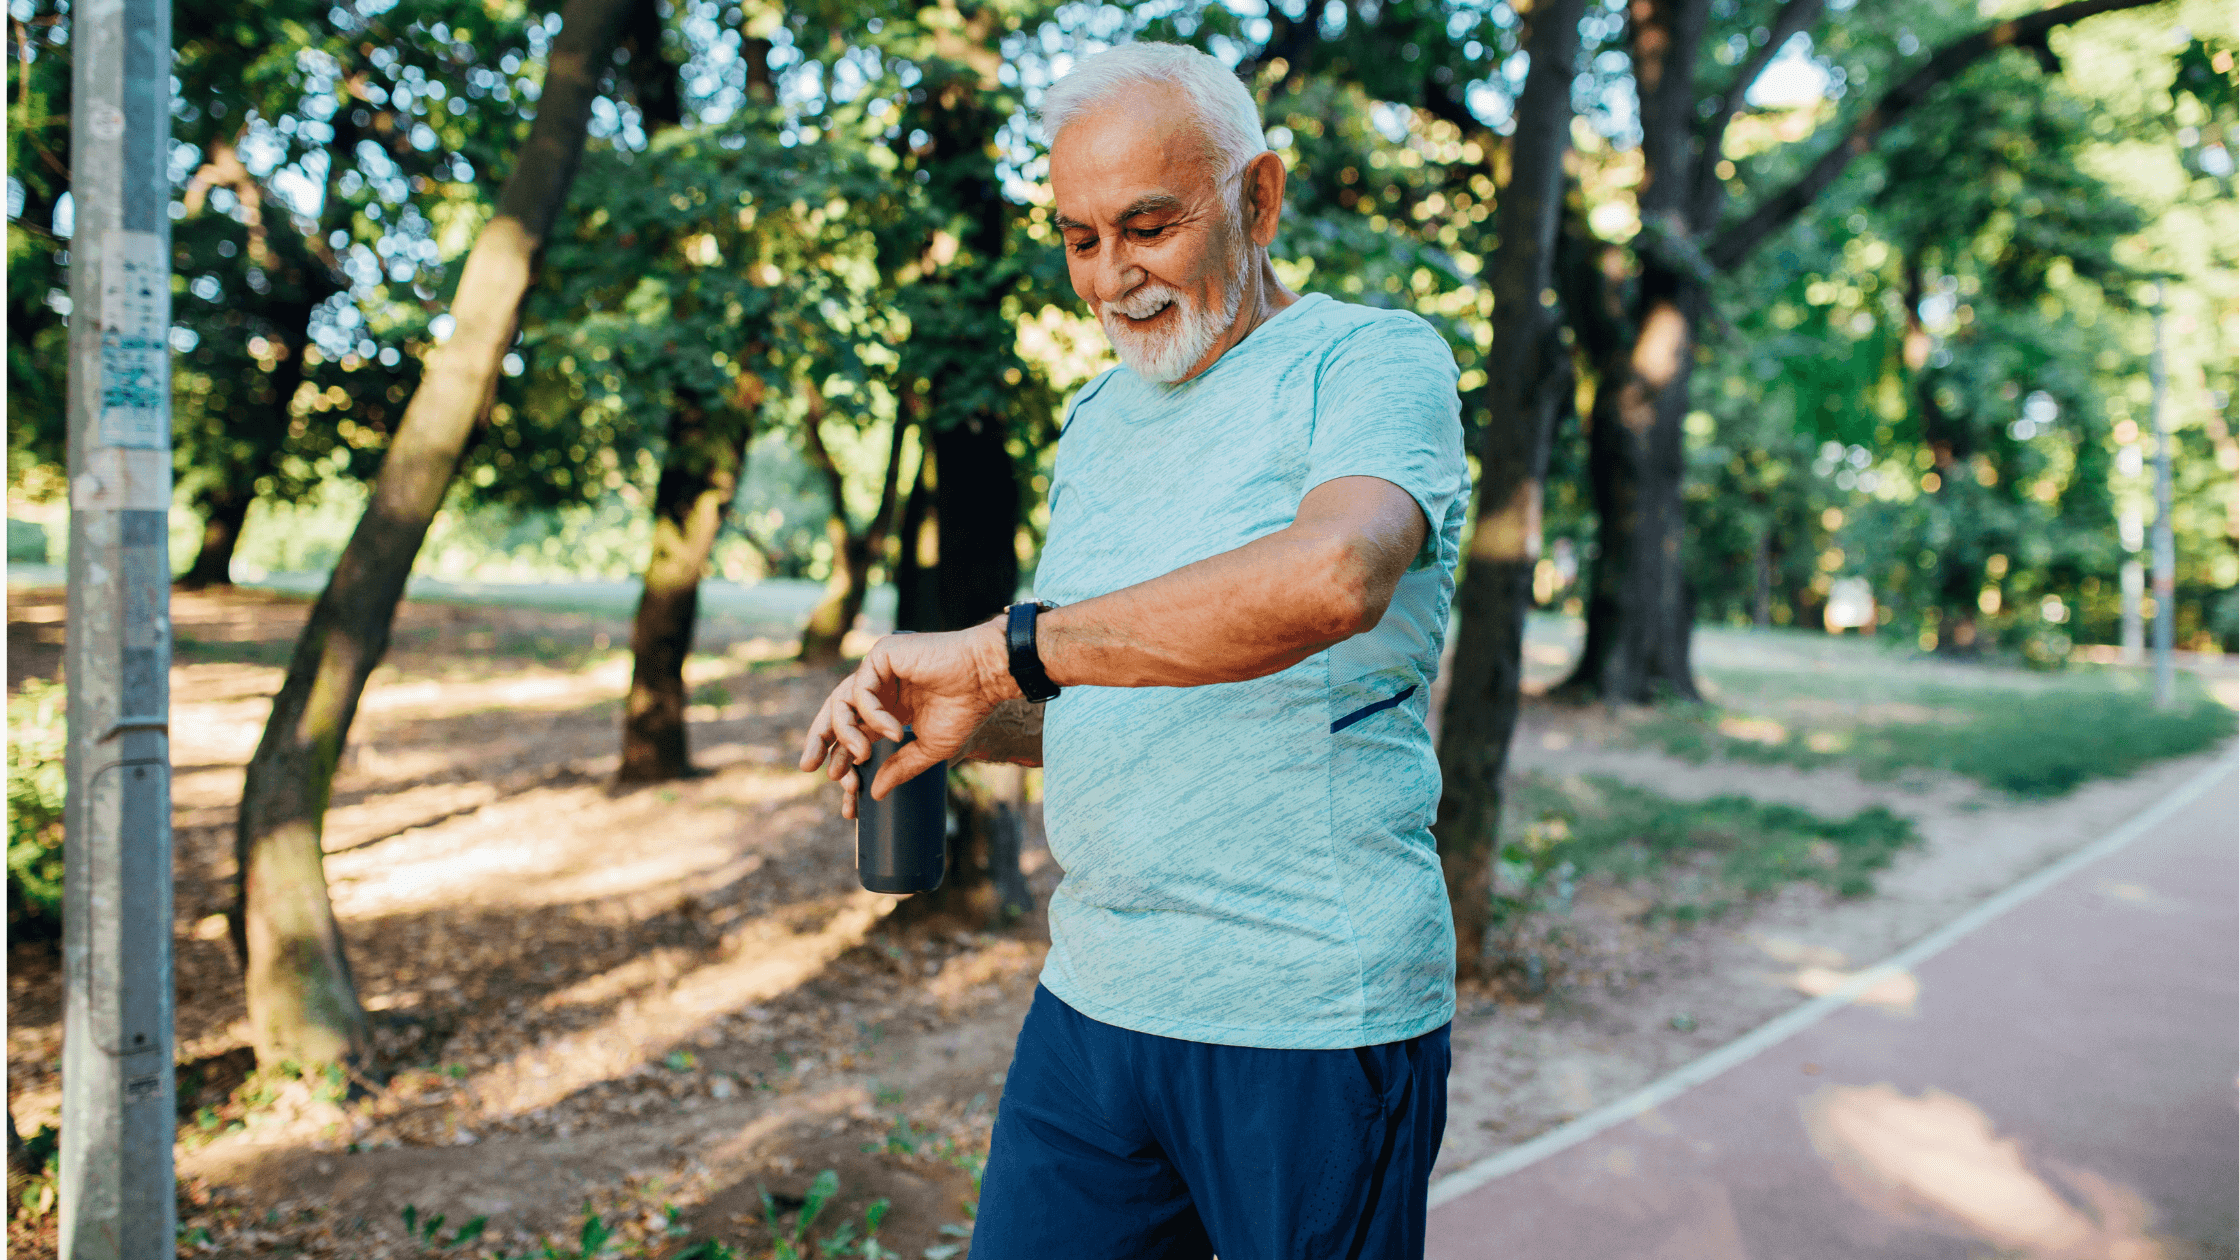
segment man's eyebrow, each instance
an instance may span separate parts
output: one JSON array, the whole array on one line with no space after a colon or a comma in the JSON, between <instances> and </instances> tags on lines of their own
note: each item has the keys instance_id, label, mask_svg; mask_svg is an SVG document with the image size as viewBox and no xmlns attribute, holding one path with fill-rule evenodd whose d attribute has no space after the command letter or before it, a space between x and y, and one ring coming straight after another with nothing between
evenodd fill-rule
<instances>
[{"instance_id":1,"label":"man's eyebrow","mask_svg":"<svg viewBox=\"0 0 2240 1260\"><path fill-rule=\"evenodd\" d=\"M1146 194L1129 205L1117 218L1117 222L1124 223L1136 217L1157 212L1179 210L1183 208L1182 200L1170 193Z\"/></svg>"},{"instance_id":2,"label":"man's eyebrow","mask_svg":"<svg viewBox=\"0 0 2240 1260\"><path fill-rule=\"evenodd\" d=\"M1183 201L1175 195L1164 193L1143 195L1133 202L1116 217L1116 221L1123 224L1135 218L1148 214L1180 210L1185 208ZM1091 225L1074 219L1061 211L1054 213L1052 222L1060 230L1094 230Z\"/></svg>"}]
</instances>

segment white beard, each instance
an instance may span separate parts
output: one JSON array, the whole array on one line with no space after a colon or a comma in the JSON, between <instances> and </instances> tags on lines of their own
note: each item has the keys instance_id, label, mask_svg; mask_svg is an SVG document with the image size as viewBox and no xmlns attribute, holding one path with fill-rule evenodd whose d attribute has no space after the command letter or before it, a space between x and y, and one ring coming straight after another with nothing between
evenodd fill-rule
<instances>
[{"instance_id":1,"label":"white beard","mask_svg":"<svg viewBox=\"0 0 2240 1260\"><path fill-rule=\"evenodd\" d=\"M1123 298L1106 304L1100 314L1103 330L1124 364L1146 380L1161 385L1178 381L1203 359L1222 334L1233 324L1241 304L1244 276L1233 277L1221 311L1201 305L1174 288L1148 281ZM1175 327L1158 333L1138 332L1123 317L1142 319L1155 314L1170 303L1179 309Z\"/></svg>"}]
</instances>

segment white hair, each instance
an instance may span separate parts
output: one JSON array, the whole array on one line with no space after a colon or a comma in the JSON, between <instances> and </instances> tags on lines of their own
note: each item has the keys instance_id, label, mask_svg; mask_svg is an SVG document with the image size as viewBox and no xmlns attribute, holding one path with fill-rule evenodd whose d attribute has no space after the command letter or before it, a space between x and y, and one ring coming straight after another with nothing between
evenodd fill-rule
<instances>
[{"instance_id":1,"label":"white hair","mask_svg":"<svg viewBox=\"0 0 2240 1260\"><path fill-rule=\"evenodd\" d=\"M1185 91L1220 179L1228 179L1267 147L1257 104L1243 82L1216 58L1186 46L1154 42L1132 42L1119 45L1080 62L1044 92L1038 113L1046 142L1053 145L1066 125L1106 104L1127 101L1130 89L1171 84Z\"/></svg>"}]
</instances>

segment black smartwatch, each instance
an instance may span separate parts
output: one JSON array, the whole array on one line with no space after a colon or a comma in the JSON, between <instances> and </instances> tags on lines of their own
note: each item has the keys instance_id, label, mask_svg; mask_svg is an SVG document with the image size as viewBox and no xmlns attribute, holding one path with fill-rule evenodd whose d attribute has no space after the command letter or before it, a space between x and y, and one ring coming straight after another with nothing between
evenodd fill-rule
<instances>
[{"instance_id":1,"label":"black smartwatch","mask_svg":"<svg viewBox=\"0 0 2240 1260\"><path fill-rule=\"evenodd\" d=\"M1036 624L1039 613L1053 606L1042 602L1020 602L1008 607L1006 632L1009 671L1027 700L1041 704L1059 695L1061 690L1050 681L1039 654L1036 639Z\"/></svg>"}]
</instances>

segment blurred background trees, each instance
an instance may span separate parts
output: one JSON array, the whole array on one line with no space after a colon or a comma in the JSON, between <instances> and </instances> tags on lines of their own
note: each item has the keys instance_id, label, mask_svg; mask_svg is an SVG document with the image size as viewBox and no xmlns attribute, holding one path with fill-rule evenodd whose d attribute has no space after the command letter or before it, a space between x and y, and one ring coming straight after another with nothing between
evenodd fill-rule
<instances>
[{"instance_id":1,"label":"blurred background trees","mask_svg":"<svg viewBox=\"0 0 2240 1260\"><path fill-rule=\"evenodd\" d=\"M818 583L797 651L809 663L839 662L861 628L945 629L984 618L1031 583L1062 402L1110 359L1065 281L1029 109L1074 59L1124 37L1178 39L1212 50L1248 79L1293 175L1277 269L1293 288L1419 311L1455 348L1480 484L1502 486L1519 546L1464 573L1464 604L1583 618L1587 645L1569 692L1617 702L1693 694L1686 635L1696 620L1877 633L1910 650L2012 656L2049 666L2120 635L2122 576L2152 518L2145 361L2155 301L2168 312L2179 507L2176 624L2182 645L2240 649L2235 500L2235 54L2227 11L2201 3L2042 5L1699 0L1095 5L1013 0L928 5L612 0L582 67L582 167L526 250L520 302L475 335L493 359L419 470L417 524L362 514L416 403L464 329L462 278L545 118L563 15L551 6L370 0L340 6L271 2L179 10L175 139L177 566L189 586L329 569L359 527L397 593L407 573L490 580L630 579L641 583L619 777L641 783L690 773L685 670L704 581ZM68 0L10 3L9 411L11 559L59 562L61 403L68 214ZM1561 173L1536 317L1525 320L1493 271L1528 126ZM1020 786L999 776L960 787L972 845L950 913L1000 905ZM1505 748L1514 699L1515 631L1465 643L1490 672L1469 704L1510 704L1452 738ZM1523 112L1534 21L1577 15L1565 93ZM351 613L357 683L379 658L395 594L376 591ZM1470 762L1492 796L1465 809L1481 834L1498 811L1499 754ZM316 836L318 757L285 772ZM320 736L338 753L349 705Z\"/></svg>"}]
</instances>

